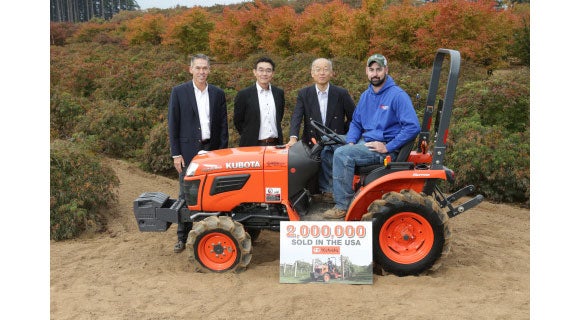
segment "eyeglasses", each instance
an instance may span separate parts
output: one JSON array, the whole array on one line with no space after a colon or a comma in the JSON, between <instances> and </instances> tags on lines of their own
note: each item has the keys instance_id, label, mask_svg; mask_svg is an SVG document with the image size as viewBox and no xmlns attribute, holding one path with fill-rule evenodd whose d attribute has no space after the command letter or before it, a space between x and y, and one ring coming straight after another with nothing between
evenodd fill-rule
<instances>
[{"instance_id":1,"label":"eyeglasses","mask_svg":"<svg viewBox=\"0 0 580 320\"><path fill-rule=\"evenodd\" d=\"M257 71L258 73L263 74L270 74L274 71L272 69L268 68L264 69L262 68L258 68Z\"/></svg>"},{"instance_id":2,"label":"eyeglasses","mask_svg":"<svg viewBox=\"0 0 580 320\"><path fill-rule=\"evenodd\" d=\"M325 73L329 73L331 72L330 69L326 68L313 68L312 71L316 74Z\"/></svg>"}]
</instances>

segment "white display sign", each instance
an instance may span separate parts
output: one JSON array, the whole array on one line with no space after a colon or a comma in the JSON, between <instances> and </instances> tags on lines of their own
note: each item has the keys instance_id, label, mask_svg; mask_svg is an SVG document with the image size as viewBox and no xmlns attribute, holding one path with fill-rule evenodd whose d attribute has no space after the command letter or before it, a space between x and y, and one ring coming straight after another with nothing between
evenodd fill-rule
<instances>
[{"instance_id":1,"label":"white display sign","mask_svg":"<svg viewBox=\"0 0 580 320\"><path fill-rule=\"evenodd\" d=\"M282 221L280 225L280 283L310 283L314 282L350 284L373 284L372 237L372 221Z\"/></svg>"}]
</instances>

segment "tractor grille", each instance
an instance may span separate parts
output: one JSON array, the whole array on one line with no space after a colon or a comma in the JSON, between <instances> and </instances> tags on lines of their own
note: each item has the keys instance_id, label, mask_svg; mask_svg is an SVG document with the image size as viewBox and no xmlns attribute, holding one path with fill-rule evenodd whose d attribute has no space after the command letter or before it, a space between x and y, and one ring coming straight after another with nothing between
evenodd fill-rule
<instances>
[{"instance_id":1,"label":"tractor grille","mask_svg":"<svg viewBox=\"0 0 580 320\"><path fill-rule=\"evenodd\" d=\"M241 190L244 186L248 180L251 174L240 174L238 175L233 175L217 177L214 180L210 190L210 195L215 195L221 193L230 191Z\"/></svg>"}]
</instances>

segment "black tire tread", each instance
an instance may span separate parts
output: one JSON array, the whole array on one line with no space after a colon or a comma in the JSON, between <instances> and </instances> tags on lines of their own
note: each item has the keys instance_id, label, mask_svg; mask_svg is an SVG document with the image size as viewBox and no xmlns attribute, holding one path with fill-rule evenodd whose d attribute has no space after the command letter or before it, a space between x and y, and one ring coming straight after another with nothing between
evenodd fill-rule
<instances>
[{"instance_id":1,"label":"black tire tread","mask_svg":"<svg viewBox=\"0 0 580 320\"><path fill-rule=\"evenodd\" d=\"M403 190L400 192L389 192L384 194L381 199L377 199L370 204L366 213L362 216L362 220L366 221L370 221L376 216L388 212L394 208L400 208L410 206L419 205L423 207L428 208L437 214L440 225L443 225L444 241L440 256L434 261L432 265L416 273L417 274L433 272L440 268L442 264L442 260L450 254L451 250L451 231L449 225L449 217L442 209L434 198L423 193L419 193L413 190ZM406 275L399 272L392 272L379 265L374 266L382 271L383 274L393 273L399 275Z\"/></svg>"},{"instance_id":2,"label":"black tire tread","mask_svg":"<svg viewBox=\"0 0 580 320\"><path fill-rule=\"evenodd\" d=\"M226 216L211 216L194 223L188 237L186 247L189 253L188 259L193 265L194 272L208 273L221 272L210 269L204 266L196 257L194 245L198 237L212 230L230 233L231 234L239 249L240 258L236 264L224 272L229 272L238 273L244 271L250 263L252 256L252 242L250 236L245 230L242 224Z\"/></svg>"}]
</instances>

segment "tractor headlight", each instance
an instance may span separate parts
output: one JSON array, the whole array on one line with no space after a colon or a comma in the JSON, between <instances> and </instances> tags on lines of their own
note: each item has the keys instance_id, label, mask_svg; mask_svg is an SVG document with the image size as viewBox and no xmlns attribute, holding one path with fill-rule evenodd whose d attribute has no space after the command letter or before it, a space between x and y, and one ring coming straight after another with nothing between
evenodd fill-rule
<instances>
[{"instance_id":1,"label":"tractor headlight","mask_svg":"<svg viewBox=\"0 0 580 320\"><path fill-rule=\"evenodd\" d=\"M196 171L199 166L197 163L192 161L189 165L186 172L186 176L192 176L194 175Z\"/></svg>"}]
</instances>

